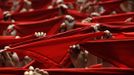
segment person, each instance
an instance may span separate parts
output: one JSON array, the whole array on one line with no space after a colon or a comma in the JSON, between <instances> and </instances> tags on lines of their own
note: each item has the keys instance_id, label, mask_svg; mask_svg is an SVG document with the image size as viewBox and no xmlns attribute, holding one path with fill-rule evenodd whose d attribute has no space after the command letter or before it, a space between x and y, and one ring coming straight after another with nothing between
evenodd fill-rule
<instances>
[{"instance_id":1,"label":"person","mask_svg":"<svg viewBox=\"0 0 134 75\"><path fill-rule=\"evenodd\" d=\"M10 46L5 46L3 50L2 48L0 51L0 58L1 62L0 63L0 67L21 67L27 64L33 60L29 57L27 56L25 56L20 58L20 56L15 52L6 52L6 50L10 49Z\"/></svg>"},{"instance_id":2,"label":"person","mask_svg":"<svg viewBox=\"0 0 134 75\"><path fill-rule=\"evenodd\" d=\"M6 30L6 31L3 32L3 35L8 36L8 35L13 36L17 36L17 30L15 28L15 24L12 24L8 26Z\"/></svg>"},{"instance_id":3,"label":"person","mask_svg":"<svg viewBox=\"0 0 134 75\"><path fill-rule=\"evenodd\" d=\"M86 0L76 0L76 4L75 2L76 6L76 10L80 11L80 9L83 5L84 4L88 1Z\"/></svg>"},{"instance_id":4,"label":"person","mask_svg":"<svg viewBox=\"0 0 134 75\"><path fill-rule=\"evenodd\" d=\"M5 46L4 49L0 50L1 51L0 54L1 59L0 57L1 61L2 59L1 64L2 62L1 67L16 67L16 64L19 63L19 59L16 53L13 53L13 54L10 52L6 52L4 51L11 48L9 46Z\"/></svg>"},{"instance_id":5,"label":"person","mask_svg":"<svg viewBox=\"0 0 134 75\"><path fill-rule=\"evenodd\" d=\"M21 11L19 12L24 12L33 11L32 6L32 2L29 0L24 0L24 5Z\"/></svg>"},{"instance_id":6,"label":"person","mask_svg":"<svg viewBox=\"0 0 134 75\"><path fill-rule=\"evenodd\" d=\"M51 4L51 5L48 6L48 9L57 8L55 7L62 8L68 9L68 7L64 2L64 0L53 0Z\"/></svg>"},{"instance_id":7,"label":"person","mask_svg":"<svg viewBox=\"0 0 134 75\"><path fill-rule=\"evenodd\" d=\"M66 9L72 8L71 4L68 4L68 5L64 3L64 0L53 0L51 4L51 5L48 6L48 9L57 8L59 8L59 15L64 15L66 13Z\"/></svg>"},{"instance_id":8,"label":"person","mask_svg":"<svg viewBox=\"0 0 134 75\"><path fill-rule=\"evenodd\" d=\"M133 7L134 9L134 1L132 0L125 0L120 4L120 9L121 7L122 11L126 12L130 12L134 11Z\"/></svg>"},{"instance_id":9,"label":"person","mask_svg":"<svg viewBox=\"0 0 134 75\"><path fill-rule=\"evenodd\" d=\"M11 8L11 12L14 12L19 9L20 5L20 1L18 0L13 0L12 2L13 4Z\"/></svg>"},{"instance_id":10,"label":"person","mask_svg":"<svg viewBox=\"0 0 134 75\"><path fill-rule=\"evenodd\" d=\"M62 0L58 0L56 1L57 7L61 8L60 7L67 9L68 9L68 7L65 3L64 5L64 1Z\"/></svg>"},{"instance_id":11,"label":"person","mask_svg":"<svg viewBox=\"0 0 134 75\"><path fill-rule=\"evenodd\" d=\"M81 48L79 44L74 45L70 46L69 52L71 60L75 68L86 68L92 65L97 63L97 59L96 56L95 56L91 54L86 50L82 49Z\"/></svg>"},{"instance_id":12,"label":"person","mask_svg":"<svg viewBox=\"0 0 134 75\"><path fill-rule=\"evenodd\" d=\"M92 18L94 17L98 17L102 15L96 12L92 12L89 17L86 18L81 21L81 23L88 23L92 22Z\"/></svg>"},{"instance_id":13,"label":"person","mask_svg":"<svg viewBox=\"0 0 134 75\"><path fill-rule=\"evenodd\" d=\"M4 17L3 18L4 21L11 21L11 22L15 20L13 19L11 14L10 11L4 11L3 14Z\"/></svg>"},{"instance_id":14,"label":"person","mask_svg":"<svg viewBox=\"0 0 134 75\"><path fill-rule=\"evenodd\" d=\"M73 17L70 15L66 15L65 17L65 21L61 24L60 31L61 32L67 31L68 30L73 29L74 25L75 25L75 21L74 17Z\"/></svg>"},{"instance_id":15,"label":"person","mask_svg":"<svg viewBox=\"0 0 134 75\"><path fill-rule=\"evenodd\" d=\"M106 34L103 35L103 39L107 39L112 38L112 34L109 30L105 30L104 33Z\"/></svg>"},{"instance_id":16,"label":"person","mask_svg":"<svg viewBox=\"0 0 134 75\"><path fill-rule=\"evenodd\" d=\"M94 8L92 4L91 6L92 2L88 1L90 2L84 3L86 4L81 5L79 11L83 13L86 13L91 14L89 13L94 12Z\"/></svg>"}]
</instances>

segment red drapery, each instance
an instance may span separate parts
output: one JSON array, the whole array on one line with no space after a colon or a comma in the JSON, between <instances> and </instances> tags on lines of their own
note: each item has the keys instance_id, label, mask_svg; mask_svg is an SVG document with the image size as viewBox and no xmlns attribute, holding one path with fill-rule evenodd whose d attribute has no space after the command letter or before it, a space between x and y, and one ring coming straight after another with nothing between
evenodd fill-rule
<instances>
[{"instance_id":1,"label":"red drapery","mask_svg":"<svg viewBox=\"0 0 134 75\"><path fill-rule=\"evenodd\" d=\"M106 40L94 41L90 41L86 43L82 44L82 45L85 49L89 51L93 54L104 59L105 60L112 63L113 64L119 67L129 67L133 68L134 66L133 64L134 62L132 59L132 58L134 54L133 54L134 52L133 47L133 43L134 39L132 38L126 38L122 39L122 38L117 39L115 38L116 39Z\"/></svg>"},{"instance_id":2,"label":"red drapery","mask_svg":"<svg viewBox=\"0 0 134 75\"><path fill-rule=\"evenodd\" d=\"M105 33L100 32L99 33L83 34L79 35L75 35L61 38L56 38L45 40L40 41L28 44L17 46L12 48L11 51L13 50L14 51L20 51L26 55L27 55L45 64L47 64L46 67L47 68L61 67L63 65L59 65L59 63L63 60L65 55L69 53L67 53L69 46L70 46L74 44L80 43L90 39L92 39L98 36L101 36ZM54 51L59 51L57 52Z\"/></svg>"},{"instance_id":3,"label":"red drapery","mask_svg":"<svg viewBox=\"0 0 134 75\"><path fill-rule=\"evenodd\" d=\"M62 16L58 17L53 18L40 21L25 23L18 24L15 26L15 30L16 29L19 36L24 36L35 33L36 32L44 32L48 34L46 35L50 35L55 33L58 32L59 29L61 24L64 20L64 17Z\"/></svg>"},{"instance_id":4,"label":"red drapery","mask_svg":"<svg viewBox=\"0 0 134 75\"><path fill-rule=\"evenodd\" d=\"M111 15L107 15L98 17L94 17L92 21L93 22L105 23L110 22L121 22L119 21L123 22L127 19L131 17L133 18L134 14L133 12L129 12L125 13L117 14Z\"/></svg>"},{"instance_id":5,"label":"red drapery","mask_svg":"<svg viewBox=\"0 0 134 75\"><path fill-rule=\"evenodd\" d=\"M133 69L121 69L115 68L107 69L109 68L95 69L90 69L92 68L86 69L78 69L73 68L69 69L43 69L47 71L48 71L49 75L75 75L73 74L82 75L128 75L128 74L132 75L134 73ZM26 71L26 69L11 68L3 68L1 69L0 70L0 74L2 75L6 74L5 75L7 74L8 75L23 75L24 71Z\"/></svg>"},{"instance_id":6,"label":"red drapery","mask_svg":"<svg viewBox=\"0 0 134 75\"><path fill-rule=\"evenodd\" d=\"M48 19L59 15L59 8L56 8L52 9L41 9L29 12L19 13L13 13L12 16L15 21L34 21L39 20Z\"/></svg>"}]
</instances>

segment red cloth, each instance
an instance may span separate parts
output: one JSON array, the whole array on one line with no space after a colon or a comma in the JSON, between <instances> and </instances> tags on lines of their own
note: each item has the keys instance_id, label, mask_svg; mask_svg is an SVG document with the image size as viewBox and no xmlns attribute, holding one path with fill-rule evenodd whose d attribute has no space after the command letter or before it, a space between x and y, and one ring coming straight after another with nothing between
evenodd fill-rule
<instances>
[{"instance_id":1,"label":"red cloth","mask_svg":"<svg viewBox=\"0 0 134 75\"><path fill-rule=\"evenodd\" d=\"M134 30L134 25L115 25L105 24L101 24L100 30L104 30L102 31L107 30L108 30L112 32L113 33L114 31L114 33L127 32L133 32Z\"/></svg>"},{"instance_id":2,"label":"red cloth","mask_svg":"<svg viewBox=\"0 0 134 75\"><path fill-rule=\"evenodd\" d=\"M93 68L86 69L80 68L82 69L78 68L73 68L69 69L44 69L46 72L47 70L50 75L77 75L75 74L80 75L129 75L127 74L132 75L134 74L134 70L132 69L126 69L112 68L101 68L103 69L98 68L94 69L96 68L92 69ZM11 68L0 68L0 73L1 75L5 74L12 75L23 75L24 71L26 71L26 69Z\"/></svg>"},{"instance_id":3,"label":"red cloth","mask_svg":"<svg viewBox=\"0 0 134 75\"><path fill-rule=\"evenodd\" d=\"M14 20L15 18L15 21L31 21L42 20L52 18L59 15L59 8L56 8L52 9L41 9L29 12L19 13L13 13L12 16Z\"/></svg>"},{"instance_id":4,"label":"red cloth","mask_svg":"<svg viewBox=\"0 0 134 75\"><path fill-rule=\"evenodd\" d=\"M50 5L52 0L41 0L43 1L35 0L29 0L33 3L32 4L31 8L35 10L44 9L46 9L48 5ZM19 13L24 6L24 0L20 0L19 6L20 4L19 8L13 13Z\"/></svg>"},{"instance_id":5,"label":"red cloth","mask_svg":"<svg viewBox=\"0 0 134 75\"><path fill-rule=\"evenodd\" d=\"M75 29L70 30L65 32L59 33L52 35L47 35L46 37L38 38L34 38L35 36L33 38L33 35L31 35L23 37L23 39L28 39L24 41L18 43L12 44L9 46L13 47L24 44L30 43L41 40L47 40L53 38L60 38L69 36L76 35L80 34L89 33L93 31L94 31L92 27L90 26L86 26L88 27L83 27ZM29 40L28 38L30 38ZM22 39L22 38L21 37L21 39Z\"/></svg>"},{"instance_id":6,"label":"red cloth","mask_svg":"<svg viewBox=\"0 0 134 75\"><path fill-rule=\"evenodd\" d=\"M35 9L47 8L49 4L50 5L52 1L53 0L40 0L42 1L36 0L31 0L32 4L32 8Z\"/></svg>"},{"instance_id":7,"label":"red cloth","mask_svg":"<svg viewBox=\"0 0 134 75\"><path fill-rule=\"evenodd\" d=\"M20 13L16 13L12 14L12 16L15 20L16 21L34 21L46 19L52 18L56 16L58 16L62 13L60 13L60 8L54 8L52 9L42 9L29 12ZM64 11L63 15L67 15L66 14L73 16L77 21L80 21L88 17L90 15L83 13L81 13L75 10L68 10L70 9L67 10L63 8L62 12L63 11ZM35 17L37 18L34 18Z\"/></svg>"},{"instance_id":8,"label":"red cloth","mask_svg":"<svg viewBox=\"0 0 134 75\"><path fill-rule=\"evenodd\" d=\"M78 22L76 22L75 27L76 28L89 26L93 25L100 24L99 30L102 31L108 30L113 33L127 32L134 32L134 26L132 22L130 23L121 22L121 25L119 21L119 25L117 22L117 24L113 22L115 24L107 23L83 23L85 24Z\"/></svg>"},{"instance_id":9,"label":"red cloth","mask_svg":"<svg viewBox=\"0 0 134 75\"><path fill-rule=\"evenodd\" d=\"M28 36L22 37L15 39L15 36L0 36L0 42L1 40L0 44L0 48L3 48L4 46L8 46L12 44L19 43L23 41L29 40L37 38L37 37L34 36L34 35L30 35Z\"/></svg>"},{"instance_id":10,"label":"red cloth","mask_svg":"<svg viewBox=\"0 0 134 75\"><path fill-rule=\"evenodd\" d=\"M32 34L36 32L44 32L48 34L46 35L50 35L58 32L59 29L61 24L64 20L64 17L62 16L58 16L60 17L56 17L49 19L43 20L34 22L22 23L21 21L21 24L16 24L15 29L17 30L17 34L20 36L24 36Z\"/></svg>"},{"instance_id":11,"label":"red cloth","mask_svg":"<svg viewBox=\"0 0 134 75\"><path fill-rule=\"evenodd\" d=\"M85 13L80 13L79 11L73 10L67 10L67 14L71 15L72 16L78 21L80 21L88 17L89 15Z\"/></svg>"},{"instance_id":12,"label":"red cloth","mask_svg":"<svg viewBox=\"0 0 134 75\"><path fill-rule=\"evenodd\" d=\"M107 15L111 13L112 11L116 11L118 13L123 13L122 9L120 8L120 4L124 1L120 0L108 0L110 1L100 2L99 5L104 7L105 11L106 12L102 13L102 15L106 15L107 13ZM116 8L116 9L115 10L115 8Z\"/></svg>"},{"instance_id":13,"label":"red cloth","mask_svg":"<svg viewBox=\"0 0 134 75\"><path fill-rule=\"evenodd\" d=\"M93 28L89 26L85 27L84 27L71 30L61 33L60 33L53 35L47 35L46 37L40 38L34 38L32 35L30 36L23 37L23 39L27 39L27 40L24 40L20 42L13 44L10 45L10 47L13 47L21 45L35 42L41 40L47 40L53 38L60 38L70 36L79 34L88 33L93 31ZM71 61L69 55L67 54L64 58L60 64L64 66L65 67L69 67L71 63ZM37 64L39 68L43 67L45 67L41 65L44 65L38 62L38 64L36 60L36 62L28 64L28 65L32 65L37 66ZM20 53L19 51L20 57L23 57L24 56L21 51ZM31 39L28 39L29 38L31 37Z\"/></svg>"},{"instance_id":14,"label":"red cloth","mask_svg":"<svg viewBox=\"0 0 134 75\"><path fill-rule=\"evenodd\" d=\"M90 41L86 43L82 44L83 48L84 48L89 51L93 54L105 60L105 61L109 61L107 62L114 64L115 66L122 67L126 67L133 68L134 66L134 60L132 60L133 55L134 57L134 52L133 48L134 44L133 45L134 38L126 38L122 39L120 38L118 39L114 38L116 39L106 40L94 41Z\"/></svg>"},{"instance_id":15,"label":"red cloth","mask_svg":"<svg viewBox=\"0 0 134 75\"><path fill-rule=\"evenodd\" d=\"M3 12L1 8L0 9L0 20L4 19L3 18Z\"/></svg>"},{"instance_id":16,"label":"red cloth","mask_svg":"<svg viewBox=\"0 0 134 75\"><path fill-rule=\"evenodd\" d=\"M98 36L102 36L104 33L102 32L97 33L85 34L71 36L60 38L56 38L56 39L54 38L46 40L42 40L37 42L32 43L18 46L12 48L10 51L21 51L22 53L22 50L24 54L29 56L45 64L47 64L46 67L47 68L54 68L63 66L59 64L64 58L64 56L67 54L69 46L71 46L71 45L84 42L90 39L92 39ZM59 51L57 52L54 51Z\"/></svg>"},{"instance_id":17,"label":"red cloth","mask_svg":"<svg viewBox=\"0 0 134 75\"><path fill-rule=\"evenodd\" d=\"M10 10L10 9L12 5L12 3L5 1L1 2L0 1L0 6L3 11L7 11Z\"/></svg>"},{"instance_id":18,"label":"red cloth","mask_svg":"<svg viewBox=\"0 0 134 75\"><path fill-rule=\"evenodd\" d=\"M134 25L134 22L109 22L105 24L115 25L126 26Z\"/></svg>"},{"instance_id":19,"label":"red cloth","mask_svg":"<svg viewBox=\"0 0 134 75\"><path fill-rule=\"evenodd\" d=\"M7 29L8 25L12 24L9 22L2 22L1 20L0 25L0 35L3 35L3 31Z\"/></svg>"},{"instance_id":20,"label":"red cloth","mask_svg":"<svg viewBox=\"0 0 134 75\"><path fill-rule=\"evenodd\" d=\"M127 19L131 17L133 18L134 14L133 12L126 12L128 13L124 13L112 15L108 15L96 17L93 18L92 22L104 23L113 22L121 22L119 21L123 22Z\"/></svg>"},{"instance_id":21,"label":"red cloth","mask_svg":"<svg viewBox=\"0 0 134 75\"><path fill-rule=\"evenodd\" d=\"M72 3L76 1L77 0L64 0L64 2L71 2Z\"/></svg>"},{"instance_id":22,"label":"red cloth","mask_svg":"<svg viewBox=\"0 0 134 75\"><path fill-rule=\"evenodd\" d=\"M0 36L0 48L4 48L2 47L9 45L10 43L14 43L12 42L16 39L15 38L14 36Z\"/></svg>"},{"instance_id":23,"label":"red cloth","mask_svg":"<svg viewBox=\"0 0 134 75\"><path fill-rule=\"evenodd\" d=\"M35 42L40 40L47 40L52 38L62 38L62 37L72 36L72 35L83 34L83 33L88 33L93 31L93 28L91 26L83 27L82 28L77 28L77 29L70 30L62 33L59 33L54 35L48 35L46 37L39 38L35 37L35 35L29 35L29 36L21 37L20 39L22 40L15 42L16 40L15 39L13 43L8 43L8 44L6 44L6 45L9 45L10 47L15 47L15 46L23 45L24 44ZM8 40L7 38L6 40ZM3 46L5 46L5 44ZM9 44L10 44L10 45ZM66 65L66 64L65 65Z\"/></svg>"},{"instance_id":24,"label":"red cloth","mask_svg":"<svg viewBox=\"0 0 134 75\"><path fill-rule=\"evenodd\" d=\"M123 35L127 37L134 37L134 32L122 32Z\"/></svg>"}]
</instances>

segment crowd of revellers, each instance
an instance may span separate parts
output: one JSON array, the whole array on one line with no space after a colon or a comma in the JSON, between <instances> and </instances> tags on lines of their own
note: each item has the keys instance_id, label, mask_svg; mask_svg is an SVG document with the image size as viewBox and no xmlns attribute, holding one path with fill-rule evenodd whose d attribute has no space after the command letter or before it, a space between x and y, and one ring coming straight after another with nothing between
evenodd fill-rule
<instances>
[{"instance_id":1,"label":"crowd of revellers","mask_svg":"<svg viewBox=\"0 0 134 75\"><path fill-rule=\"evenodd\" d=\"M81 23L90 23L93 17L97 17L102 15L105 11L105 10L102 5L97 4L106 0L75 0L74 3L70 3L66 4L67 3L63 0L52 0L51 4L45 9L49 9L58 8L70 9L74 9L81 13L85 13L89 15L91 15L90 16L82 20L81 19ZM92 54L86 50L82 49L80 45L78 44L70 46L69 52L71 60L73 64L73 65L69 67L74 68L87 68L92 65L97 64L103 64L103 67L115 67L107 62L106 62ZM21 67L27 64L33 60L33 59L28 56L24 56L26 57L20 59L17 54L18 53L12 52L1 52L0 55L0 67ZM10 9L6 10L3 13L3 17L4 15L3 21L11 21L13 24L15 21L16 20L12 19L11 14L19 10L21 0L0 0L0 3L3 3L3 5L7 3L12 3L12 5ZM68 30L72 29L75 23L75 19L74 17L70 15L66 15L66 17L65 21L61 24L60 28L59 33L62 32L68 31ZM133 12L134 10L134 0L125 0L119 5L121 10L124 12ZM10 24L4 32L3 30L3 36L16 36L16 39L21 37L17 35L17 30L13 27L16 25L12 24L11 25ZM28 71L25 72L24 75L48 75L48 73L47 72L37 68L34 69L32 66L30 66ZM33 11L36 9L32 8L32 1L30 0L24 0L23 3L24 4L22 8L21 9L18 13L29 12ZM103 31L107 34L102 37L98 38L95 39L107 39L112 38L112 32L111 34L109 30L105 30L107 31ZM35 32L35 36L39 37L46 36L46 34L42 32ZM97 24L91 27L95 28L93 32L99 32L99 28L100 26L101 25ZM117 12L113 10L113 11L106 15L118 14L117 13ZM130 22L133 18L134 17L129 17L131 18L126 19L126 21ZM9 47L9 46L5 46L5 50L11 47ZM2 11L5 8L1 8ZM62 9L61 12L62 13L63 13ZM43 14L46 15L48 14Z\"/></svg>"}]
</instances>

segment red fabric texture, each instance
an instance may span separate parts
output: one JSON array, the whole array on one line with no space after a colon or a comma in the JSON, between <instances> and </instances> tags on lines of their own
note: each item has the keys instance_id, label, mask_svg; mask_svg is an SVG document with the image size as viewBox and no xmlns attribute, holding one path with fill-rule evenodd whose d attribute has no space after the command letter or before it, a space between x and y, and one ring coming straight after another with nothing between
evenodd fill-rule
<instances>
[{"instance_id":1,"label":"red fabric texture","mask_svg":"<svg viewBox=\"0 0 134 75\"><path fill-rule=\"evenodd\" d=\"M58 31L61 24L64 20L64 16L58 16L53 18L42 20L41 20L33 22L32 21L30 22L18 22L14 23L15 25L15 29L16 29L19 36L25 36L31 34L33 34L35 32L45 32L49 34L52 34L57 32ZM3 35L3 31L7 29L8 25L11 25L13 23L9 22L0 22L1 26L0 24L0 35Z\"/></svg>"},{"instance_id":2,"label":"red fabric texture","mask_svg":"<svg viewBox=\"0 0 134 75\"><path fill-rule=\"evenodd\" d=\"M49 6L47 5L50 5L52 0L41 0L43 1L35 0L30 0L32 4L31 8L35 10L44 9L45 9ZM24 6L24 0L20 0L19 6L20 5L18 9L12 13L19 13ZM10 7L11 9L11 5L10 3Z\"/></svg>"},{"instance_id":3,"label":"red fabric texture","mask_svg":"<svg viewBox=\"0 0 134 75\"><path fill-rule=\"evenodd\" d=\"M74 29L64 32L52 35L47 35L46 37L36 38L35 35L31 35L20 38L24 40L23 41L13 44L10 45L10 47L14 47L20 45L30 43L41 40L46 40L54 38L59 38L66 37L74 35L83 34L93 32L94 29L90 26L86 26L88 27L83 27ZM76 25L78 25L77 23Z\"/></svg>"},{"instance_id":4,"label":"red fabric texture","mask_svg":"<svg viewBox=\"0 0 134 75\"><path fill-rule=\"evenodd\" d=\"M16 13L12 14L13 19L15 19L15 21L35 21L40 20L53 18L53 17L61 15L67 15L65 14L72 15L77 21L81 21L81 20L86 18L90 15L83 13L81 13L75 10L66 9L62 8L54 8L52 9L41 9L29 12L20 13ZM60 12L62 9L63 13L61 14ZM48 15L45 15L46 14ZM37 18L34 18L35 17Z\"/></svg>"},{"instance_id":5,"label":"red fabric texture","mask_svg":"<svg viewBox=\"0 0 134 75\"><path fill-rule=\"evenodd\" d=\"M94 17L92 20L92 22L104 23L111 22L123 22L127 19L131 17L133 18L134 14L133 12L126 12L128 13L124 13L112 15L107 15L98 17Z\"/></svg>"},{"instance_id":6,"label":"red fabric texture","mask_svg":"<svg viewBox=\"0 0 134 75\"><path fill-rule=\"evenodd\" d=\"M123 13L123 12L120 7L120 4L124 1L120 0L111 0L107 1L99 3L99 5L104 7L105 11L106 12L102 13L102 15L106 15L107 13L107 15L111 13L112 11L116 11L118 13ZM115 10L115 8L116 8L116 9Z\"/></svg>"},{"instance_id":7,"label":"red fabric texture","mask_svg":"<svg viewBox=\"0 0 134 75\"><path fill-rule=\"evenodd\" d=\"M34 21L48 19L59 15L59 8L55 8L53 9L41 9L29 12L17 13L13 13L12 16L15 21ZM20 17L21 17L21 18L20 19Z\"/></svg>"},{"instance_id":8,"label":"red fabric texture","mask_svg":"<svg viewBox=\"0 0 134 75\"><path fill-rule=\"evenodd\" d=\"M132 22L130 23L125 22L127 23L123 22L116 23L116 21L114 24L114 21L112 25L112 23L85 23L85 24L78 22L77 21L74 28L84 27L93 25L100 24L99 30L102 31L108 30L113 33L117 33L126 32L133 32L134 30L134 26Z\"/></svg>"},{"instance_id":9,"label":"red fabric texture","mask_svg":"<svg viewBox=\"0 0 134 75\"><path fill-rule=\"evenodd\" d=\"M24 51L22 52L29 56L45 64L47 64L46 67L47 68L51 68L60 67L63 65L59 65L59 64L67 53L67 51L69 47L70 46L74 44L80 43L90 39L92 39L98 36L101 36L105 33L99 32L101 33L97 33L85 34L77 35L66 37L54 39L44 40L36 42L29 44L22 45L14 47L10 50L15 51ZM53 52L56 52L54 51L59 51L57 52L53 54Z\"/></svg>"},{"instance_id":10,"label":"red fabric texture","mask_svg":"<svg viewBox=\"0 0 134 75\"><path fill-rule=\"evenodd\" d=\"M123 35L127 37L134 37L134 32L122 32Z\"/></svg>"},{"instance_id":11,"label":"red fabric texture","mask_svg":"<svg viewBox=\"0 0 134 75\"><path fill-rule=\"evenodd\" d=\"M8 46L12 44L20 43L20 42L29 40L37 38L38 37L36 37L33 35L28 35L30 36L21 37L16 39L15 36L0 36L0 42L1 40L0 44L0 48L3 48L4 46Z\"/></svg>"},{"instance_id":12,"label":"red fabric texture","mask_svg":"<svg viewBox=\"0 0 134 75\"><path fill-rule=\"evenodd\" d=\"M3 16L3 12L1 8L0 9L0 20L2 20Z\"/></svg>"},{"instance_id":13,"label":"red fabric texture","mask_svg":"<svg viewBox=\"0 0 134 75\"><path fill-rule=\"evenodd\" d=\"M85 13L80 13L79 11L73 10L67 10L67 14L71 15L78 21L80 21L88 17L89 15Z\"/></svg>"},{"instance_id":14,"label":"red fabric texture","mask_svg":"<svg viewBox=\"0 0 134 75\"><path fill-rule=\"evenodd\" d=\"M132 75L134 73L133 69L125 69L111 68L107 69L109 68L95 69L90 69L92 68L87 69L83 69L77 68L79 69L72 68L70 69L43 69L47 71L48 71L49 75L69 75L67 74L72 75L76 74L79 75L91 75L89 74L93 75L91 74L96 75L128 75L128 74ZM10 75L21 75L25 72L23 71L26 71L26 69L10 68L2 68L1 70L0 68L0 73L1 75L5 74Z\"/></svg>"},{"instance_id":15,"label":"red fabric texture","mask_svg":"<svg viewBox=\"0 0 134 75\"><path fill-rule=\"evenodd\" d=\"M11 8L12 4L13 3L2 1L4 2L0 2L0 6L3 11L7 11Z\"/></svg>"},{"instance_id":16,"label":"red fabric texture","mask_svg":"<svg viewBox=\"0 0 134 75\"><path fill-rule=\"evenodd\" d=\"M120 39L122 38L118 39L114 38L116 39L106 40L94 41L90 41L86 43L82 44L83 47L90 52L95 55L101 58L102 58L107 61L119 67L129 67L133 68L134 66L133 64L134 62L132 59L133 55L134 55L133 52L134 54L133 49L133 40L134 42L133 38L128 38Z\"/></svg>"},{"instance_id":17,"label":"red fabric texture","mask_svg":"<svg viewBox=\"0 0 134 75\"><path fill-rule=\"evenodd\" d=\"M108 30L114 33L127 32L133 32L134 28L134 25L115 25L105 24L101 24L101 28L100 29L104 31L104 30Z\"/></svg>"},{"instance_id":18,"label":"red fabric texture","mask_svg":"<svg viewBox=\"0 0 134 75\"><path fill-rule=\"evenodd\" d=\"M47 8L49 4L50 5L52 1L53 0L41 0L43 1L35 0L31 0L32 4L32 8L35 9Z\"/></svg>"},{"instance_id":19,"label":"red fabric texture","mask_svg":"<svg viewBox=\"0 0 134 75\"><path fill-rule=\"evenodd\" d=\"M115 25L126 26L130 25L128 26L133 25L134 25L134 22L109 22L105 24Z\"/></svg>"},{"instance_id":20,"label":"red fabric texture","mask_svg":"<svg viewBox=\"0 0 134 75\"><path fill-rule=\"evenodd\" d=\"M2 22L1 20L0 25L0 35L3 35L3 31L7 29L8 25L12 24L9 22Z\"/></svg>"},{"instance_id":21,"label":"red fabric texture","mask_svg":"<svg viewBox=\"0 0 134 75\"><path fill-rule=\"evenodd\" d=\"M47 70L50 74L51 75L88 75L117 75L134 74L134 70L132 69L128 69L129 66L129 68L134 68L134 60L131 59L134 55L133 49L134 35L134 27L133 22L123 22L127 19L131 17L133 18L134 13L132 12L124 13L121 12L123 12L120 8L120 4L123 0L101 0L102 2L96 4L98 4L104 7L106 11L102 14L107 16L94 17L92 21L93 23L81 24L83 23L76 22L76 23L74 27L78 29L73 29L62 33L58 33L59 28L61 24L64 20L64 16L58 16L61 15L60 10L62 9L56 8L50 9L46 9L49 4L50 4L52 0L41 0L43 1L35 0L31 0L32 2L32 8L36 9L35 10L30 12L18 13L21 9L23 6L23 0L21 0L21 4L19 8L16 12L12 14L13 20L14 18L16 22L15 24L15 28L17 31L18 35L23 37L17 39L16 40L14 36L0 36L0 48L4 48L3 47L8 45L12 48L7 51L13 51L17 52L20 56L21 57L27 55L36 60L34 60L28 64L19 69L17 68L0 68L0 75L19 75L23 74L26 69L24 68L28 68L31 64L35 67L44 68L60 68L58 69L44 69ZM88 69L65 69L65 67L68 67L71 63L68 52L69 46L76 44L78 44L80 43L82 47L89 51L93 54L107 61L120 68L118 69L115 68L109 69L102 68L102 65L94 65L92 66ZM88 33L93 31L92 25L96 24L97 23L101 23L101 29L102 31L107 29L114 33L113 34L114 38L113 39L105 40L93 40L93 38L100 36L101 36L105 33L101 32L93 33ZM89 16L88 14L80 13L77 11L73 10L63 9L65 13L63 13L64 15L68 14L73 16L76 20L77 21L81 21L81 20L86 18ZM0 34L3 34L3 30L5 30L9 24L12 24L9 22L0 22ZM38 38L34 36L34 32L43 32L47 33L47 36L45 37ZM1 8L5 10L6 10L10 9L11 5L12 4L0 3ZM116 11L117 13L121 13L123 14L107 15L105 14L108 14L112 12L112 11ZM3 18L2 11L0 11L0 19L2 19ZM65 2L73 2L74 4L74 0L65 0ZM127 69L120 69L122 68L127 68ZM114 9L117 8L119 9Z\"/></svg>"},{"instance_id":22,"label":"red fabric texture","mask_svg":"<svg viewBox=\"0 0 134 75\"><path fill-rule=\"evenodd\" d=\"M57 17L49 19L39 21L26 23L16 24L15 29L16 29L19 36L24 36L32 34L36 32L44 32L48 34L46 35L50 35L55 33L58 32L59 29L61 24L64 20L64 17L62 16L58 17Z\"/></svg>"}]
</instances>

